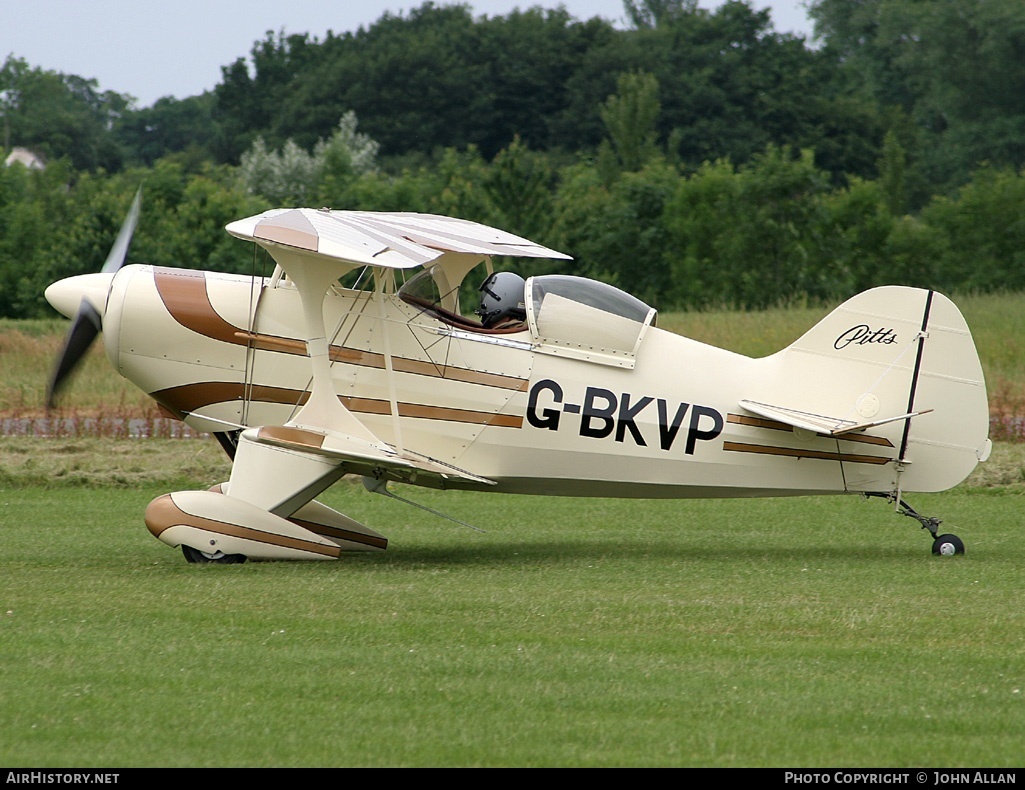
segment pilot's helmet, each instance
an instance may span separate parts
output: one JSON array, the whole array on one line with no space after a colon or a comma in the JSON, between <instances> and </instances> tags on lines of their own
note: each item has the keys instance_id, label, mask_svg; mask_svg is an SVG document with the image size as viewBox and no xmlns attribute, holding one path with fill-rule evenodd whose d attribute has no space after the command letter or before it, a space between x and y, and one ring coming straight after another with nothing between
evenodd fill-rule
<instances>
[{"instance_id":1,"label":"pilot's helmet","mask_svg":"<svg viewBox=\"0 0 1025 790\"><path fill-rule=\"evenodd\" d=\"M480 307L474 313L480 317L482 325L486 328L494 327L509 320L525 320L526 314L524 300L525 280L513 272L504 271L491 274L480 286Z\"/></svg>"}]
</instances>

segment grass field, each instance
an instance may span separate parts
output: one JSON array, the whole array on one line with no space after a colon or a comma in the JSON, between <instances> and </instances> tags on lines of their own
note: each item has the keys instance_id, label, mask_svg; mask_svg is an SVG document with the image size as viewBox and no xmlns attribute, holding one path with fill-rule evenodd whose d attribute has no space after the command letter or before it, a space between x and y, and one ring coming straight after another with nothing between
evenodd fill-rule
<instances>
[{"instance_id":1,"label":"grass field","mask_svg":"<svg viewBox=\"0 0 1025 790\"><path fill-rule=\"evenodd\" d=\"M250 563L240 566L196 566L148 535L140 518L147 502L168 489L157 481L85 486L69 480L56 485L10 482L0 488L0 764L38 767L233 766L539 766L1015 767L1025 764L1025 596L1022 591L1021 485L980 485L915 499L916 508L945 518L969 546L964 557L934 558L926 532L882 503L852 497L678 502L547 499L414 490L409 497L487 529L482 535L344 483L330 490L327 501L389 534L389 551L327 563ZM87 452L104 457L109 438Z\"/></svg>"},{"instance_id":2,"label":"grass field","mask_svg":"<svg viewBox=\"0 0 1025 790\"><path fill-rule=\"evenodd\" d=\"M409 498L487 530L481 534L342 482L322 499L389 536L389 551L323 563L254 563L232 566L192 565L147 533L141 518L148 501L162 493L226 480L229 464L213 441L73 436L0 439L0 765L36 767L547 766L857 767L1008 768L1025 766L1025 549L1020 534L1025 492L1025 444L1000 441L991 459L953 492L911 498L914 506L966 540L966 556L934 558L927 533L882 501L851 497L664 502L538 498L400 489ZM959 299L984 357L993 413L1017 416L1022 383L1020 298ZM40 383L65 323L0 324L0 414L29 418L40 413ZM790 341L824 313L808 309L776 314L671 316L677 330L757 356ZM69 414L136 413L136 401L97 357L81 372L63 409Z\"/></svg>"}]
</instances>

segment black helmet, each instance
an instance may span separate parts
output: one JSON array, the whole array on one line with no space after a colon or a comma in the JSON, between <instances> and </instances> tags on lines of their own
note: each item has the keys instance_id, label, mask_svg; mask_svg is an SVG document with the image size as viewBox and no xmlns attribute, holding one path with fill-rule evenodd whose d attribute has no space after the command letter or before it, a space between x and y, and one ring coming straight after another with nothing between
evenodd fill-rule
<instances>
[{"instance_id":1,"label":"black helmet","mask_svg":"<svg viewBox=\"0 0 1025 790\"><path fill-rule=\"evenodd\" d=\"M494 272L480 285L480 307L473 312L480 317L483 327L489 328L507 320L525 320L526 314L524 300L525 280L514 272Z\"/></svg>"}]
</instances>

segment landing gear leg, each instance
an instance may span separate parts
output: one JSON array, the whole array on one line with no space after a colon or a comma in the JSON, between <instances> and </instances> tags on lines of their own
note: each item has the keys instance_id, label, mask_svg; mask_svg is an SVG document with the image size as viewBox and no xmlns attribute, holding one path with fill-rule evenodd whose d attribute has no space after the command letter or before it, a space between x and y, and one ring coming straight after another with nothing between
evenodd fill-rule
<instances>
[{"instance_id":1,"label":"landing gear leg","mask_svg":"<svg viewBox=\"0 0 1025 790\"><path fill-rule=\"evenodd\" d=\"M888 502L897 502L897 512L903 515L911 517L919 521L923 529L928 530L933 539L932 554L942 556L963 555L966 547L960 538L952 534L937 535L942 520L935 517L927 517L920 514L895 493L869 492L865 496L886 498Z\"/></svg>"}]
</instances>

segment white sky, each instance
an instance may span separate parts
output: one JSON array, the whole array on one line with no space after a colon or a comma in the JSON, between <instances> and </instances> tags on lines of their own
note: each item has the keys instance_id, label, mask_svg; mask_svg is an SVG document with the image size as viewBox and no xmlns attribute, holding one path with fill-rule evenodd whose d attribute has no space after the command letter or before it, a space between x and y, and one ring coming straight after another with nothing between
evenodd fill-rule
<instances>
[{"instance_id":1,"label":"white sky","mask_svg":"<svg viewBox=\"0 0 1025 790\"><path fill-rule=\"evenodd\" d=\"M368 26L387 12L405 14L423 4L421 0L176 0L167 3L150 0L0 0L0 64L12 53L31 66L97 80L99 91L110 90L135 97L139 107L149 107L162 96L185 98L212 88L221 81L221 67L248 56L253 43L264 38L267 32L306 33L322 41L329 30L337 34ZM475 16L502 16L517 8L564 6L573 17L584 20L599 16L621 25L625 19L621 0L467 0ZM811 28L801 0L749 0L755 9L771 8L774 28L780 32L794 32L811 37ZM699 0L699 7L715 9L721 0ZM451 0L435 0L438 6L456 4Z\"/></svg>"}]
</instances>

